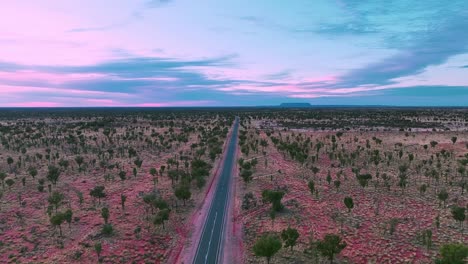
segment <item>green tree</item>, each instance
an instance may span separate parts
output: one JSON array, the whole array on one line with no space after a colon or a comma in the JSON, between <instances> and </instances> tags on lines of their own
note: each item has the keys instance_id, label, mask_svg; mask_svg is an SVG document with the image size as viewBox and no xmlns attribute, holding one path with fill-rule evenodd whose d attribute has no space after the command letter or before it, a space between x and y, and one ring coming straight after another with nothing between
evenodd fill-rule
<instances>
[{"instance_id":1,"label":"green tree","mask_svg":"<svg viewBox=\"0 0 468 264\"><path fill-rule=\"evenodd\" d=\"M440 252L441 258L436 261L437 264L462 264L466 263L465 261L468 256L468 246L467 246L463 244L457 244L453 243L455 244L447 244L442 246L440 250Z\"/></svg>"},{"instance_id":2,"label":"green tree","mask_svg":"<svg viewBox=\"0 0 468 264\"><path fill-rule=\"evenodd\" d=\"M348 208L348 212L351 212L351 209L355 208L354 207L354 203L352 198L350 197L345 197L344 199L344 203L347 208Z\"/></svg>"},{"instance_id":3,"label":"green tree","mask_svg":"<svg viewBox=\"0 0 468 264\"><path fill-rule=\"evenodd\" d=\"M96 198L98 199L98 203L100 203L100 199L106 197L106 194L104 192L105 187L103 186L96 186L90 191L90 195L94 198Z\"/></svg>"},{"instance_id":4,"label":"green tree","mask_svg":"<svg viewBox=\"0 0 468 264\"><path fill-rule=\"evenodd\" d=\"M391 218L389 222L388 221L389 227L389 231L390 235L393 235L395 232L399 223L400 223L400 220L397 218Z\"/></svg>"},{"instance_id":5,"label":"green tree","mask_svg":"<svg viewBox=\"0 0 468 264\"><path fill-rule=\"evenodd\" d=\"M104 224L102 227L102 234L107 235L112 235L113 231L114 232L112 224Z\"/></svg>"},{"instance_id":6,"label":"green tree","mask_svg":"<svg viewBox=\"0 0 468 264\"><path fill-rule=\"evenodd\" d=\"M296 229L288 227L288 228L283 230L281 233L281 237L284 242L284 246L285 248L289 247L292 252L293 248L296 244L297 240L299 237L299 233Z\"/></svg>"},{"instance_id":7,"label":"green tree","mask_svg":"<svg viewBox=\"0 0 468 264\"><path fill-rule=\"evenodd\" d=\"M464 166L460 166L457 170L458 173L463 177L464 174L466 170Z\"/></svg>"},{"instance_id":8,"label":"green tree","mask_svg":"<svg viewBox=\"0 0 468 264\"><path fill-rule=\"evenodd\" d=\"M276 191L268 190L264 190L262 193L262 197L264 201L270 202L272 205L272 210L276 212L278 212L282 210L284 206L283 205L281 202L281 200L284 196L286 194L282 191Z\"/></svg>"},{"instance_id":9,"label":"green tree","mask_svg":"<svg viewBox=\"0 0 468 264\"><path fill-rule=\"evenodd\" d=\"M158 211L157 215L156 216L153 221L154 224L157 225L162 225L163 229L165 229L165 220L166 222L169 218L170 213L170 209L169 208L165 208L163 209Z\"/></svg>"},{"instance_id":10,"label":"green tree","mask_svg":"<svg viewBox=\"0 0 468 264\"><path fill-rule=\"evenodd\" d=\"M320 170L318 167L312 167L312 171L315 179L316 175Z\"/></svg>"},{"instance_id":11,"label":"green tree","mask_svg":"<svg viewBox=\"0 0 468 264\"><path fill-rule=\"evenodd\" d=\"M125 204L127 197L126 195L122 194L121 195L121 206L123 211L125 208Z\"/></svg>"},{"instance_id":12,"label":"green tree","mask_svg":"<svg viewBox=\"0 0 468 264\"><path fill-rule=\"evenodd\" d=\"M76 194L78 198L79 203L80 207L83 203L84 201L83 193L79 191L77 191Z\"/></svg>"},{"instance_id":13,"label":"green tree","mask_svg":"<svg viewBox=\"0 0 468 264\"><path fill-rule=\"evenodd\" d=\"M242 169L240 175L244 181L245 183L249 183L251 181L253 177L252 178L253 172L250 170L246 169Z\"/></svg>"},{"instance_id":14,"label":"green tree","mask_svg":"<svg viewBox=\"0 0 468 264\"><path fill-rule=\"evenodd\" d=\"M421 195L422 195L426 192L427 188L427 185L425 184L423 184L418 188Z\"/></svg>"},{"instance_id":15,"label":"green tree","mask_svg":"<svg viewBox=\"0 0 468 264\"><path fill-rule=\"evenodd\" d=\"M119 176L122 182L123 181L126 179L126 172L122 170L122 171L119 172Z\"/></svg>"},{"instance_id":16,"label":"green tree","mask_svg":"<svg viewBox=\"0 0 468 264\"><path fill-rule=\"evenodd\" d=\"M372 178L373 177L369 174L360 174L356 176L359 184L364 188L367 187L369 182Z\"/></svg>"},{"instance_id":17,"label":"green tree","mask_svg":"<svg viewBox=\"0 0 468 264\"><path fill-rule=\"evenodd\" d=\"M9 156L8 158L7 156L7 163L9 167L11 173L11 166L14 162L13 158Z\"/></svg>"},{"instance_id":18,"label":"green tree","mask_svg":"<svg viewBox=\"0 0 468 264\"><path fill-rule=\"evenodd\" d=\"M443 202L445 208L445 203L448 198L449 194L448 193L445 189L442 189L438 194L437 196L439 200ZM440 202L439 205L440 207Z\"/></svg>"},{"instance_id":19,"label":"green tree","mask_svg":"<svg viewBox=\"0 0 468 264\"><path fill-rule=\"evenodd\" d=\"M190 199L191 195L190 189L188 185L186 184L181 184L180 186L175 189L174 193L177 198L183 200L184 207L185 205L186 200Z\"/></svg>"},{"instance_id":20,"label":"green tree","mask_svg":"<svg viewBox=\"0 0 468 264\"><path fill-rule=\"evenodd\" d=\"M94 246L94 249L98 257L98 259L100 259L100 255L102 251L102 244L100 242L96 242Z\"/></svg>"},{"instance_id":21,"label":"green tree","mask_svg":"<svg viewBox=\"0 0 468 264\"><path fill-rule=\"evenodd\" d=\"M0 180L2 183L3 188L5 185L5 180L7 176L7 174L3 172L0 172Z\"/></svg>"},{"instance_id":22,"label":"green tree","mask_svg":"<svg viewBox=\"0 0 468 264\"><path fill-rule=\"evenodd\" d=\"M432 244L432 230L428 229L425 229L420 235L421 240L422 244L426 246L428 250L431 248Z\"/></svg>"},{"instance_id":23,"label":"green tree","mask_svg":"<svg viewBox=\"0 0 468 264\"><path fill-rule=\"evenodd\" d=\"M310 180L308 183L308 187L310 191L311 194L313 195L315 191L315 185L314 181Z\"/></svg>"},{"instance_id":24,"label":"green tree","mask_svg":"<svg viewBox=\"0 0 468 264\"><path fill-rule=\"evenodd\" d=\"M69 227L71 227L72 217L73 217L73 213L71 209L67 209L63 215L64 215L64 218L67 223L68 223Z\"/></svg>"},{"instance_id":25,"label":"green tree","mask_svg":"<svg viewBox=\"0 0 468 264\"><path fill-rule=\"evenodd\" d=\"M143 161L144 160L142 160L138 157L134 162L134 163L138 168L139 170L141 168Z\"/></svg>"},{"instance_id":26,"label":"green tree","mask_svg":"<svg viewBox=\"0 0 468 264\"><path fill-rule=\"evenodd\" d=\"M276 218L276 211L272 210L269 211L269 216L272 222L272 228L274 225L274 221Z\"/></svg>"},{"instance_id":27,"label":"green tree","mask_svg":"<svg viewBox=\"0 0 468 264\"><path fill-rule=\"evenodd\" d=\"M58 208L61 204L64 198L64 195L61 193L57 191L54 191L48 198L48 200L49 204L54 206L55 208L56 213L58 209Z\"/></svg>"},{"instance_id":28,"label":"green tree","mask_svg":"<svg viewBox=\"0 0 468 264\"><path fill-rule=\"evenodd\" d=\"M62 233L61 224L64 222L65 218L64 214L60 213L57 213L51 217L50 220L51 224L55 227L59 226L59 235L62 236Z\"/></svg>"},{"instance_id":29,"label":"green tree","mask_svg":"<svg viewBox=\"0 0 468 264\"><path fill-rule=\"evenodd\" d=\"M452 143L455 144L457 141L457 137L455 136L451 138Z\"/></svg>"},{"instance_id":30,"label":"green tree","mask_svg":"<svg viewBox=\"0 0 468 264\"><path fill-rule=\"evenodd\" d=\"M11 188L11 186L16 182L12 179L10 178L5 181L5 182L7 185L10 190Z\"/></svg>"},{"instance_id":31,"label":"green tree","mask_svg":"<svg viewBox=\"0 0 468 264\"><path fill-rule=\"evenodd\" d=\"M152 176L154 177L157 173L157 169L153 167L149 169L151 170L149 171Z\"/></svg>"},{"instance_id":32,"label":"green tree","mask_svg":"<svg viewBox=\"0 0 468 264\"><path fill-rule=\"evenodd\" d=\"M33 179L35 179L35 176L37 176L38 172L36 168L32 167L30 168L29 168L28 172Z\"/></svg>"},{"instance_id":33,"label":"green tree","mask_svg":"<svg viewBox=\"0 0 468 264\"><path fill-rule=\"evenodd\" d=\"M334 263L333 262L335 255L340 253L347 245L345 242L342 242L342 238L340 236L332 234L327 234L324 238L323 240L317 242L317 248L320 253L325 257L327 257L330 261L330 263Z\"/></svg>"},{"instance_id":34,"label":"green tree","mask_svg":"<svg viewBox=\"0 0 468 264\"><path fill-rule=\"evenodd\" d=\"M272 257L282 248L282 244L280 239L275 235L262 235L256 242L253 247L253 251L256 256L261 257L265 257L267 261L268 264L269 264Z\"/></svg>"},{"instance_id":35,"label":"green tree","mask_svg":"<svg viewBox=\"0 0 468 264\"><path fill-rule=\"evenodd\" d=\"M69 161L64 159L61 159L58 164L60 165L58 166L60 166L66 170L67 169L69 165Z\"/></svg>"},{"instance_id":36,"label":"green tree","mask_svg":"<svg viewBox=\"0 0 468 264\"><path fill-rule=\"evenodd\" d=\"M60 169L54 166L49 166L48 169L47 179L55 186L59 178L60 174Z\"/></svg>"},{"instance_id":37,"label":"green tree","mask_svg":"<svg viewBox=\"0 0 468 264\"><path fill-rule=\"evenodd\" d=\"M104 220L105 224L109 223L108 222L109 214L109 209L106 207L105 207L101 209L101 215Z\"/></svg>"},{"instance_id":38,"label":"green tree","mask_svg":"<svg viewBox=\"0 0 468 264\"><path fill-rule=\"evenodd\" d=\"M464 222L466 218L465 211L466 209L463 207L454 206L451 211L453 218L460 223L460 227L462 227Z\"/></svg>"},{"instance_id":39,"label":"green tree","mask_svg":"<svg viewBox=\"0 0 468 264\"><path fill-rule=\"evenodd\" d=\"M341 184L341 181L339 180L335 180L334 183L334 185L337 190L338 191Z\"/></svg>"},{"instance_id":40,"label":"green tree","mask_svg":"<svg viewBox=\"0 0 468 264\"><path fill-rule=\"evenodd\" d=\"M76 162L79 168L79 171L81 171L81 167L84 162L84 158L81 156L76 156L75 158L75 162Z\"/></svg>"},{"instance_id":41,"label":"green tree","mask_svg":"<svg viewBox=\"0 0 468 264\"><path fill-rule=\"evenodd\" d=\"M331 180L332 182L332 178L329 170L327 174L326 180L330 186Z\"/></svg>"}]
</instances>

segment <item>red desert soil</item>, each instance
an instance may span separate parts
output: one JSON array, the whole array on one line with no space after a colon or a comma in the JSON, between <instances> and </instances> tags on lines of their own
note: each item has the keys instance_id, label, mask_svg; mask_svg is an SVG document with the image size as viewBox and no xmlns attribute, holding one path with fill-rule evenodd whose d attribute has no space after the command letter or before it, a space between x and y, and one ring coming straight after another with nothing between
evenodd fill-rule
<instances>
[{"instance_id":1,"label":"red desert soil","mask_svg":"<svg viewBox=\"0 0 468 264\"><path fill-rule=\"evenodd\" d=\"M7 178L16 181L11 188L3 186L3 196L0 200L0 263L95 263L98 259L95 249L95 243L100 242L102 246L101 259L102 263L165 263L179 253L181 244L185 242L192 227L190 220L195 211L203 201L219 162L219 155L214 162L202 153L201 158L212 165L210 176L206 178L207 184L200 190L194 185L191 189L191 198L184 203L175 197L174 188L166 170L162 176L158 173L155 186L149 168L159 168L163 165L168 168L169 159L176 159L183 155L189 156L199 148L192 145L200 139L199 132L190 133L187 142L173 142L170 148L156 151L144 145L135 145L138 155L143 161L143 165L137 169L137 176L133 175L134 162L135 158L121 157L113 159L112 163L118 163L121 168L105 169L93 164L94 154L82 154L86 164L84 172L78 172L78 165L74 162L75 155L65 154L60 147L51 147L53 153L60 153L60 157L70 160L68 168L62 170L57 186L52 186L52 192L58 191L66 196L57 211L73 210L73 218L69 227L67 221L60 225L64 236L59 237L59 229L52 226L47 212L49 192L48 187L49 181L45 180L45 187L43 192L38 191L38 179L46 178L48 161L44 158L34 164L38 169L38 175L33 179L24 168L34 162L24 165L15 165L17 173L7 173ZM153 224L151 212L141 197L154 191L155 187L159 198L165 200L172 209L168 219L163 226ZM113 227L114 231L112 235L103 235L101 231L104 223L100 210L106 206L110 212L108 221ZM20 156L14 152L3 149L0 156L1 170L8 172L7 157L11 156L17 162ZM106 197L99 202L90 196L90 190L99 185L105 186ZM29 149L26 155L38 153L46 153L45 149ZM119 177L119 170L126 171L126 180L122 181ZM121 206L121 195L126 195L125 210ZM162 135L167 128L152 127ZM182 133L180 128L175 127L171 133L177 134ZM212 125L205 124L206 128L214 127L217 121L214 117ZM81 205L77 193L82 193L84 199ZM98 137L96 143L107 142L103 137ZM58 160L52 159L51 164L57 164ZM24 187L21 178L26 178ZM92 132L86 131L87 135L92 136ZM142 129L151 133L151 129ZM111 175L106 180L104 175ZM125 129L118 132L124 134ZM148 124L142 122L142 127ZM183 160L180 168L184 167Z\"/></svg>"},{"instance_id":2,"label":"red desert soil","mask_svg":"<svg viewBox=\"0 0 468 264\"><path fill-rule=\"evenodd\" d=\"M251 248L258 235L267 232L279 232L289 226L298 229L300 236L298 244L292 252L284 249L272 259L272 263L309 263L312 257L302 252L308 247L310 239L321 239L325 234L334 233L342 236L347 245L338 258L345 263L432 263L437 253L437 246L450 242L468 243L468 236L452 218L449 207L454 204L461 206L468 206L468 195L461 195L459 186L448 186L449 198L445 207L441 208L437 199L437 184L429 185L429 179L423 178L429 186L425 194L421 195L418 190L419 184L412 184L418 180L416 171L411 170L410 183L404 192L397 186L394 177L390 191L383 187L381 180L376 188L371 182L366 189L360 186L349 166L339 167L336 160L331 161L328 155L322 151L318 160L314 165L321 170L315 177L309 168L303 168L300 163L279 152L267 135L262 131L256 139L265 139L269 142L266 150L267 167L265 167L261 146L258 152L242 156L246 159L259 156L252 182L246 184L240 178L237 183L241 187L236 198L240 205L245 194L251 192L256 197L257 206L248 210L243 210L237 221L243 225L246 244L245 255L248 263L257 263L261 260L253 255ZM365 146L366 140L375 137L383 139L382 145L371 145L381 151L388 150L393 151L395 143L402 142L416 155L415 161L429 158L444 149L448 152L453 152L455 157L463 156L467 151L464 144L467 140L466 134L458 134L458 143L454 145L449 141L453 133L413 133L407 138L403 132L347 132L338 141L339 145L348 150L355 149L357 145ZM287 191L282 201L286 208L272 221L269 216L270 205L262 203L262 190L280 188ZM314 144L316 139L327 142L326 136L336 134L331 132L282 132L282 138L299 136L310 138ZM424 229L432 229L434 247L429 249L417 242L417 235ZM379 168L381 174L385 172L391 175L398 174L398 167L393 164ZM345 196L353 197L354 209L349 214L343 202ZM432 140L440 142L435 148L424 151L421 145ZM390 219L399 219L395 231L391 236L388 231ZM318 195L312 195L307 185L309 180L314 180ZM333 181L339 178L341 182L339 189L335 188ZM435 223L438 213L440 217L440 227L436 228ZM375 176L375 168L370 164L368 171ZM326 179L329 170L332 180L329 185ZM275 174L272 181L269 175L276 172L281 169L281 174ZM359 138L359 142L352 142L355 137ZM344 223L341 231L340 219ZM408 159L405 151L404 159ZM254 134L255 129L249 129ZM343 174L338 176L341 169ZM274 135L278 137L278 131ZM363 169L361 173L367 172Z\"/></svg>"}]
</instances>

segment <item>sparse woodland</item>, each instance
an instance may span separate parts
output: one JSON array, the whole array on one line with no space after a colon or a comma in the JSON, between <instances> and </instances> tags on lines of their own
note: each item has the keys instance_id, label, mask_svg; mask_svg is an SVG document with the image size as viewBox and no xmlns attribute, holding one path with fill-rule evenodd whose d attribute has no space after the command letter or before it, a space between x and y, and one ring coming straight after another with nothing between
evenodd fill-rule
<instances>
[{"instance_id":1,"label":"sparse woodland","mask_svg":"<svg viewBox=\"0 0 468 264\"><path fill-rule=\"evenodd\" d=\"M234 221L242 227L244 263L464 263L467 254L468 232L466 225L468 202L468 111L461 109L277 109L252 108L220 109L80 109L4 110L0 115L0 263L167 263L185 241L191 228L189 219L203 201L209 184L218 167L224 145L235 116L240 116L238 174L235 179L236 188Z\"/></svg>"},{"instance_id":2,"label":"sparse woodland","mask_svg":"<svg viewBox=\"0 0 468 264\"><path fill-rule=\"evenodd\" d=\"M467 110L447 109L336 109L298 110L245 111L241 116L242 123L239 145L241 156L239 160L238 199L242 209L237 218L244 226L246 263L257 263L261 261L272 263L437 263L463 263L463 257L468 255L468 231L466 227L468 176L468 114Z\"/></svg>"},{"instance_id":3,"label":"sparse woodland","mask_svg":"<svg viewBox=\"0 0 468 264\"><path fill-rule=\"evenodd\" d=\"M0 263L91 263L95 262L116 263L153 263L166 262L168 257L186 237L188 228L186 219L203 197L205 187L222 152L222 148L235 116L225 111L194 110L188 111L177 109L171 111L127 109L46 109L34 111L17 109L1 111L0 119Z\"/></svg>"}]
</instances>

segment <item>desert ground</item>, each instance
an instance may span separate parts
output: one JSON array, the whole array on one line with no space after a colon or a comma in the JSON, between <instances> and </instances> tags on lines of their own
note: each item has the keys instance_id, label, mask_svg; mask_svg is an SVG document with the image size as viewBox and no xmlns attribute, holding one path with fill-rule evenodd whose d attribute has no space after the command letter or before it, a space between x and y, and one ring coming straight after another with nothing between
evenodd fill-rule
<instances>
[{"instance_id":1,"label":"desert ground","mask_svg":"<svg viewBox=\"0 0 468 264\"><path fill-rule=\"evenodd\" d=\"M340 237L346 246L334 256L335 263L432 263L440 257L439 250L441 246L449 243L468 244L468 234L464 224L466 220L457 221L453 210L464 211L468 205L466 167L468 160L468 115L466 111L452 110L409 110L375 109L368 111L341 110L256 112L244 113L240 142L241 155L239 175L237 179L237 202L241 208L235 220L243 226L244 233L245 263L258 263L267 260L252 249L261 236L266 234L277 237L282 243L282 247L271 259L271 263L329 263L329 259L318 249L318 245L328 233ZM298 235L297 240L282 236L288 228L296 230ZM274 199L265 194L265 190L276 193L279 197L280 205L276 209ZM351 198L353 202L348 210L344 198Z\"/></svg>"},{"instance_id":2,"label":"desert ground","mask_svg":"<svg viewBox=\"0 0 468 264\"><path fill-rule=\"evenodd\" d=\"M190 230L190 217L203 199L220 157L225 138L232 124L234 115L207 111L160 111L84 109L80 110L40 110L36 112L28 110L3 111L0 118L0 177L0 263L138 263L169 263L176 257Z\"/></svg>"},{"instance_id":3,"label":"desert ground","mask_svg":"<svg viewBox=\"0 0 468 264\"><path fill-rule=\"evenodd\" d=\"M12 109L0 111L0 263L177 263L188 262L200 233L201 221L211 199L228 137L235 117L240 117L237 159L233 174L232 199L226 233L237 238L226 237L224 260L242 263L401 263L453 263L456 256L467 254L468 234L466 229L468 144L468 111L464 109L385 108L301 109L261 108L201 109L41 109L34 110Z\"/></svg>"}]
</instances>

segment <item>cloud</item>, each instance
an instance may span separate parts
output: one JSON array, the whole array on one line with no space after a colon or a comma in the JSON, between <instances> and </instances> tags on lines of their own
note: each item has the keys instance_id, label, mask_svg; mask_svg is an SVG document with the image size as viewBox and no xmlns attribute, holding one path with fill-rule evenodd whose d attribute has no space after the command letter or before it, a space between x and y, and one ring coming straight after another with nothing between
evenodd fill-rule
<instances>
[{"instance_id":1,"label":"cloud","mask_svg":"<svg viewBox=\"0 0 468 264\"><path fill-rule=\"evenodd\" d=\"M21 65L6 63L0 64L15 69L10 71L0 71L0 94L4 96L13 96L29 98L34 101L50 99L52 95L64 105L75 105L78 101L82 105L124 106L147 105L162 105L166 103L184 101L217 103L216 98L226 101L233 100L229 96L247 98L270 95L274 97L311 99L316 98L344 98L380 95L388 90L391 95L404 96L403 91L414 86L397 88L389 77L380 85L375 84L380 78L370 84L365 81L373 80L368 74L374 71L385 76L393 74L406 67L375 66L369 67L368 72L363 71L362 76L352 71L350 75L336 76L326 75L294 80L291 75L292 71L286 70L266 75L262 79L252 80L209 75L211 69L221 69L236 66L233 62L234 55L225 56L192 60L186 59L141 57L113 60L92 65L70 66ZM431 88L430 93L443 93L443 88ZM424 88L413 88L414 93L424 93ZM460 86L457 91L463 92L467 90Z\"/></svg>"},{"instance_id":2,"label":"cloud","mask_svg":"<svg viewBox=\"0 0 468 264\"><path fill-rule=\"evenodd\" d=\"M292 70L284 70L279 72L267 75L264 77L268 80L280 80L291 77Z\"/></svg>"},{"instance_id":3,"label":"cloud","mask_svg":"<svg viewBox=\"0 0 468 264\"><path fill-rule=\"evenodd\" d=\"M301 82L290 82L283 80L289 76L291 71L281 71L266 76L265 80L249 80L234 78L214 76L210 73L210 69L221 69L236 66L233 62L234 55L192 60L168 58L141 57L113 60L92 65L70 66L21 65L13 64L15 71L4 72L0 71L1 94L16 95L20 97L48 99L52 95L63 104L71 103L73 105L79 102L84 105L96 104L120 106L134 105L150 100L157 100L146 105L152 104L161 105L161 101L168 102L188 101L197 102L216 102L216 97L226 101L232 100L233 94L247 98L268 94L275 96L285 96L295 93L307 93L311 91L311 87L315 87L314 92L332 94L333 91L317 88L317 86L335 81L334 77L327 76L308 78ZM76 101L72 102L62 99L65 97Z\"/></svg>"},{"instance_id":4,"label":"cloud","mask_svg":"<svg viewBox=\"0 0 468 264\"><path fill-rule=\"evenodd\" d=\"M138 11L135 11L130 15L126 18L120 21L108 24L107 25L97 26L84 27L74 28L67 31L69 33L79 33L83 32L100 31L105 31L122 28L128 25L136 20L142 19L143 17L142 13Z\"/></svg>"},{"instance_id":5,"label":"cloud","mask_svg":"<svg viewBox=\"0 0 468 264\"><path fill-rule=\"evenodd\" d=\"M47 102L29 101L27 102L22 102L10 103L2 104L1 107L23 107L27 108L52 107L60 107L64 106L60 103L56 102Z\"/></svg>"},{"instance_id":6,"label":"cloud","mask_svg":"<svg viewBox=\"0 0 468 264\"><path fill-rule=\"evenodd\" d=\"M227 56L193 60L166 58L141 57L113 60L92 65L69 66L24 65L8 63L0 63L0 95L5 97L0 101L0 105L11 105L8 101L16 100L20 103L28 100L35 101L39 99L48 99L54 97L65 105L69 104L74 105L80 102L84 105L96 104L129 106L142 103L162 105L182 101L193 101L189 104L196 104L193 99L197 97L196 93L191 94L191 100L179 100L189 91L209 90L221 86L229 86L233 84L243 82L238 80L217 80L209 78L203 73L203 69L211 67L226 67L232 64L233 55ZM201 103L214 100L207 100L208 94L196 102ZM62 100L67 97L71 100ZM11 98L6 100L6 95ZM199 87L193 87L194 83Z\"/></svg>"},{"instance_id":7,"label":"cloud","mask_svg":"<svg viewBox=\"0 0 468 264\"><path fill-rule=\"evenodd\" d=\"M232 55L203 59L196 59L192 60L188 59L159 58L151 57L136 57L125 59L118 59L92 65L82 66L31 66L32 68L42 70L64 73L93 73L112 74L124 77L144 77L153 76L162 73L166 73L180 71L185 67L222 67L232 65L231 59L235 57Z\"/></svg>"},{"instance_id":8,"label":"cloud","mask_svg":"<svg viewBox=\"0 0 468 264\"><path fill-rule=\"evenodd\" d=\"M444 22L448 18L454 15L462 15L467 6L466 0L455 0L447 3L436 0L431 0L416 2L408 6L407 0L396 0L389 2L383 3L379 1L365 0L337 0L336 2L339 9L337 15L331 18L323 18L320 23L318 28L318 32L335 36L353 34L362 34L366 35L372 33L378 34L388 38L398 38L400 41L405 39L409 41L419 37L420 34L424 35L433 28ZM415 38L411 38L413 34Z\"/></svg>"},{"instance_id":9,"label":"cloud","mask_svg":"<svg viewBox=\"0 0 468 264\"><path fill-rule=\"evenodd\" d=\"M353 23L343 23L329 24L321 25L318 30L310 30L307 32L315 32L321 34L344 35L352 35L375 34L381 32L376 29L366 25L361 21L357 21ZM298 32L300 31L295 31ZM306 31L301 31L304 32Z\"/></svg>"},{"instance_id":10,"label":"cloud","mask_svg":"<svg viewBox=\"0 0 468 264\"><path fill-rule=\"evenodd\" d=\"M14 71L18 70L23 69L23 66L18 64L6 62L1 62L0 60L0 71Z\"/></svg>"},{"instance_id":11,"label":"cloud","mask_svg":"<svg viewBox=\"0 0 468 264\"><path fill-rule=\"evenodd\" d=\"M152 8L159 8L164 6L174 1L172 0L151 0L146 3L146 5L147 7Z\"/></svg>"},{"instance_id":12,"label":"cloud","mask_svg":"<svg viewBox=\"0 0 468 264\"><path fill-rule=\"evenodd\" d=\"M129 23L129 21L124 21L122 22L117 23L101 26L89 27L75 28L71 29L68 31L66 32L73 33L87 32L94 31L105 31L123 27Z\"/></svg>"},{"instance_id":13,"label":"cloud","mask_svg":"<svg viewBox=\"0 0 468 264\"><path fill-rule=\"evenodd\" d=\"M450 97L454 98L459 97L468 97L468 86L415 86L411 87L402 87L395 89L389 89L385 91L385 94L392 96L401 96L413 98L416 97L431 97L435 98L444 97Z\"/></svg>"},{"instance_id":14,"label":"cloud","mask_svg":"<svg viewBox=\"0 0 468 264\"><path fill-rule=\"evenodd\" d=\"M61 84L70 82L75 81L86 81L105 78L109 78L109 76L103 74L87 73L53 73L36 71L28 70L19 70L15 71L0 71L0 81L5 84L8 83L40 83Z\"/></svg>"},{"instance_id":15,"label":"cloud","mask_svg":"<svg viewBox=\"0 0 468 264\"><path fill-rule=\"evenodd\" d=\"M88 90L83 89L63 88L55 88L39 86L5 85L0 84L0 95L4 96L13 95L17 95L19 94L23 96L30 95L40 95L42 94L48 96L53 95L70 96L68 97L79 96L77 97L87 96L95 98L98 97L105 97L103 98L112 97L127 98L133 96L128 93L120 92Z\"/></svg>"},{"instance_id":16,"label":"cloud","mask_svg":"<svg viewBox=\"0 0 468 264\"><path fill-rule=\"evenodd\" d=\"M241 20L249 22L256 23L260 21L262 21L262 19L260 17L256 16L241 16L237 18L240 20Z\"/></svg>"},{"instance_id":17,"label":"cloud","mask_svg":"<svg viewBox=\"0 0 468 264\"><path fill-rule=\"evenodd\" d=\"M208 105L213 103L215 101L205 100L197 100L193 101L177 101L169 102L149 103L143 103L132 105L130 106L143 107L184 107L203 106Z\"/></svg>"},{"instance_id":18,"label":"cloud","mask_svg":"<svg viewBox=\"0 0 468 264\"><path fill-rule=\"evenodd\" d=\"M468 51L468 36L465 32L468 25L468 13L464 12L459 12L451 13L449 17L445 9L441 8L433 12L435 16L441 16L440 20L424 30L417 32L405 46L395 54L381 60L350 71L337 77L337 82L324 87L335 88L358 87L363 86L376 87L395 84L399 82L395 79L422 73L428 66L439 65L445 62L451 57ZM366 11L367 17L376 14L370 11ZM361 6L355 2L350 2L356 4L356 8ZM430 3L437 5L434 1ZM375 13L377 9L371 11ZM343 33L338 31L334 33Z\"/></svg>"},{"instance_id":19,"label":"cloud","mask_svg":"<svg viewBox=\"0 0 468 264\"><path fill-rule=\"evenodd\" d=\"M439 65L446 61L449 57L463 52L464 48L463 43L468 43L468 41L460 39L448 49L441 49L437 47L425 47L421 46L406 51L402 51L395 55L380 62L371 64L365 67L351 71L343 76L338 77L340 81L338 85L342 87L349 86L355 86L368 84L379 85L386 85L395 83L394 79L420 73L427 67L431 65ZM451 40L447 38L446 41L456 41L453 39ZM430 40L426 43L433 43Z\"/></svg>"},{"instance_id":20,"label":"cloud","mask_svg":"<svg viewBox=\"0 0 468 264\"><path fill-rule=\"evenodd\" d=\"M127 104L119 102L114 100L106 99L92 99L82 98L75 102L80 103L74 105L70 103L70 98L53 98L61 102L41 101L35 101L19 102L2 104L0 107L9 107L32 108L39 108L62 107L97 107L95 106L106 107L189 107L206 106L215 102L213 101L206 100L194 101L183 101L161 102L153 102L141 103Z\"/></svg>"},{"instance_id":21,"label":"cloud","mask_svg":"<svg viewBox=\"0 0 468 264\"><path fill-rule=\"evenodd\" d=\"M183 59L167 58L145 57L137 57L121 59L117 59L90 65L71 66L63 65L27 65L4 62L0 62L0 71L29 71L46 72L50 74L92 74L109 75L121 77L135 78L152 77L177 77L178 73L197 73L198 71L191 70L190 67L227 67L233 65L232 59L236 57L233 54L225 56L201 59ZM173 75L175 76L167 76L163 74Z\"/></svg>"},{"instance_id":22,"label":"cloud","mask_svg":"<svg viewBox=\"0 0 468 264\"><path fill-rule=\"evenodd\" d=\"M426 72L429 66L443 64L449 58L467 51L468 37L464 29L468 27L466 7L468 3L464 0L445 3L430 0L409 5L406 0L396 0L384 4L368 0L339 0L340 7L334 6L335 1L324 1L310 6L319 16L304 15L308 6L303 2L291 3L291 9L259 8L254 2L246 15L244 7L234 10L227 22L219 17L218 8L225 5L207 7L207 13L199 13L200 17L216 12L219 20L202 19L187 31L187 27L177 25L170 14L159 16L143 16L149 9L171 5L172 0L143 1L124 9L120 20L112 16L101 19L109 24L81 24L85 19L56 29L61 32L78 25L68 32L111 31L100 34L63 34L72 42L90 35L103 36L99 41L90 41L75 50L99 50L101 44L105 53L76 52L74 56L95 59L84 64L82 60L62 58L74 53L53 48L39 52L43 48L32 45L28 53L18 48L16 57L7 57L9 61L15 60L23 63L0 62L0 85L8 99L0 99L0 105L15 101L47 102L52 98L63 104L83 104L122 105L151 104L160 105L166 102L216 102L244 104L259 103L258 97L273 101L290 98L354 98L378 96L388 93L394 96L406 96L402 91L424 94L424 87L437 94L444 92L430 85L457 86L462 94L464 82L459 76L455 83L453 69L438 75ZM221 27L233 28L227 39L204 31L214 24ZM209 56L196 59L145 56L141 54L184 54ZM36 54L43 54L40 61L45 65L28 64ZM193 7L184 2L173 6L178 12ZM466 60L461 60L452 66L462 72L465 67ZM74 65L56 65L57 60L51 61L52 55L64 62L73 61ZM121 33L128 33L129 41L127 46L120 42ZM143 17L142 23L135 23L121 31L113 31ZM243 36L247 27L259 34ZM139 10L125 20L126 10ZM216 57L217 52L231 52L237 54ZM160 25L167 22L167 27L151 28L146 25ZM169 40L177 35L188 41ZM153 52L159 47L165 52ZM365 47L355 47L363 42ZM25 60L18 60L22 53ZM283 10L284 16L277 16Z\"/></svg>"}]
</instances>

